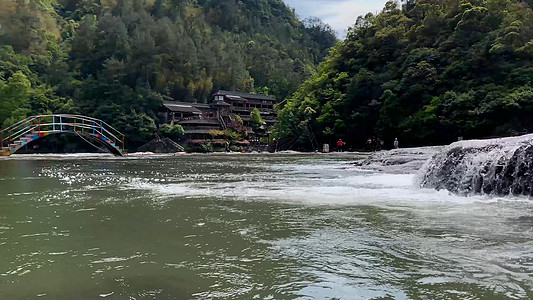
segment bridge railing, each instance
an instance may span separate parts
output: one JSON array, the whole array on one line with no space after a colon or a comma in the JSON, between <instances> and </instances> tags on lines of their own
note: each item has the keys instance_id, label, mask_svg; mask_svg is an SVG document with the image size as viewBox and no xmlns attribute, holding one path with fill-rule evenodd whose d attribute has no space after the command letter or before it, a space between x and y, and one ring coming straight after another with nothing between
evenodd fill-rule
<instances>
[{"instance_id":1,"label":"bridge railing","mask_svg":"<svg viewBox=\"0 0 533 300\"><path fill-rule=\"evenodd\" d=\"M35 128L33 125L33 121L38 117L35 116L31 116L20 121L0 131L0 136L1 140L0 144L0 148L9 147L10 142L17 139L21 134L23 135Z\"/></svg>"},{"instance_id":2,"label":"bridge railing","mask_svg":"<svg viewBox=\"0 0 533 300\"><path fill-rule=\"evenodd\" d=\"M114 144L123 152L125 147L123 134L102 120L86 116L65 114L60 114L56 115L44 115L32 116L18 122L0 131L0 148L9 147L12 143L25 135L35 133L41 136L56 133L70 132L78 134L94 136L103 140L107 140Z\"/></svg>"}]
</instances>

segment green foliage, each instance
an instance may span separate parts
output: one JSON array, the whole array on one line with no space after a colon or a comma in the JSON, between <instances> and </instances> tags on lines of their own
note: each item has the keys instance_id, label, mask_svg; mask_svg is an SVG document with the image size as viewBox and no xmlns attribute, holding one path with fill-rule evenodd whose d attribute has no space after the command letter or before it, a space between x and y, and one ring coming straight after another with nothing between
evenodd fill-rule
<instances>
[{"instance_id":1,"label":"green foliage","mask_svg":"<svg viewBox=\"0 0 533 300\"><path fill-rule=\"evenodd\" d=\"M189 141L187 149L187 152L206 153L210 153L214 152L214 148L211 142L205 141Z\"/></svg>"},{"instance_id":2,"label":"green foliage","mask_svg":"<svg viewBox=\"0 0 533 300\"><path fill-rule=\"evenodd\" d=\"M31 83L21 71L18 71L12 75L6 82L0 78L0 107L3 107L0 111L0 124L6 127L17 122L21 119L25 118L30 111L29 106L29 100L31 89Z\"/></svg>"},{"instance_id":3,"label":"green foliage","mask_svg":"<svg viewBox=\"0 0 533 300\"><path fill-rule=\"evenodd\" d=\"M243 121L241 117L238 115L236 117L236 122L240 125L242 126L243 125Z\"/></svg>"},{"instance_id":4,"label":"green foliage","mask_svg":"<svg viewBox=\"0 0 533 300\"><path fill-rule=\"evenodd\" d=\"M177 125L163 124L159 129L163 136L167 137L177 142L178 141L185 135L185 131L181 125Z\"/></svg>"},{"instance_id":5,"label":"green foliage","mask_svg":"<svg viewBox=\"0 0 533 300\"><path fill-rule=\"evenodd\" d=\"M252 128L257 128L264 124L262 123L264 122L261 117L259 110L256 108L254 108L252 112L250 114L250 126L254 127Z\"/></svg>"},{"instance_id":6,"label":"green foliage","mask_svg":"<svg viewBox=\"0 0 533 300\"><path fill-rule=\"evenodd\" d=\"M214 152L214 149L211 143L206 143L208 144L203 144L199 147L197 152L204 153L210 153Z\"/></svg>"},{"instance_id":7,"label":"green foliage","mask_svg":"<svg viewBox=\"0 0 533 300\"><path fill-rule=\"evenodd\" d=\"M219 130L211 130L210 132L211 137L212 135L212 139L226 139L232 141L236 141L243 140L243 135L240 133L232 129L229 128L223 131Z\"/></svg>"},{"instance_id":8,"label":"green foliage","mask_svg":"<svg viewBox=\"0 0 533 300\"><path fill-rule=\"evenodd\" d=\"M256 94L260 94L270 96L270 89L268 87L264 86L262 87L257 87L254 89L254 93Z\"/></svg>"},{"instance_id":9,"label":"green foliage","mask_svg":"<svg viewBox=\"0 0 533 300\"><path fill-rule=\"evenodd\" d=\"M242 135L239 133L231 129L226 129L224 132L224 137L231 141L238 141L243 139Z\"/></svg>"},{"instance_id":10,"label":"green foliage","mask_svg":"<svg viewBox=\"0 0 533 300\"><path fill-rule=\"evenodd\" d=\"M136 148L140 146L147 141L153 138L155 132L157 128L153 119L145 113L138 113L134 110L132 110L127 114L122 114L116 119L114 123L117 129L127 136L128 138L127 142L129 147ZM116 106L105 111L111 114L117 112L116 108L119 108Z\"/></svg>"},{"instance_id":11,"label":"green foliage","mask_svg":"<svg viewBox=\"0 0 533 300\"><path fill-rule=\"evenodd\" d=\"M309 78L282 106L279 114L280 122L272 132L278 138L289 137L295 141L295 147L314 148L323 142L331 143L340 138L355 146L363 146L368 137L379 136L389 144L397 137L406 145L443 144L455 141L457 137L476 138L533 132L531 96L533 85L533 9L522 1L510 0L462 1L458 0L436 1L406 1L402 8L397 2L388 2L382 12L376 15L370 14L358 18L355 24L348 32L347 39L333 48L324 62L320 64L318 72Z\"/></svg>"},{"instance_id":12,"label":"green foliage","mask_svg":"<svg viewBox=\"0 0 533 300\"><path fill-rule=\"evenodd\" d=\"M305 25L297 19L293 11L278 0L222 1L140 0L123 1L119 0L0 0L0 93L0 125L6 126L29 114L54 113L78 113L100 118L125 133L128 147L133 148L152 136L158 111L164 99L186 101L209 102L214 91L221 89L251 92L257 86L281 100L296 90L299 84L305 80L335 41L332 30L317 20ZM176 139L181 134L177 128L171 135Z\"/></svg>"},{"instance_id":13,"label":"green foliage","mask_svg":"<svg viewBox=\"0 0 533 300\"><path fill-rule=\"evenodd\" d=\"M223 138L225 136L225 132L220 130L210 130L210 132L209 132L213 140L214 139Z\"/></svg>"},{"instance_id":14,"label":"green foliage","mask_svg":"<svg viewBox=\"0 0 533 300\"><path fill-rule=\"evenodd\" d=\"M233 145L231 146L230 147L230 151L235 152L242 152L243 148L240 146Z\"/></svg>"}]
</instances>

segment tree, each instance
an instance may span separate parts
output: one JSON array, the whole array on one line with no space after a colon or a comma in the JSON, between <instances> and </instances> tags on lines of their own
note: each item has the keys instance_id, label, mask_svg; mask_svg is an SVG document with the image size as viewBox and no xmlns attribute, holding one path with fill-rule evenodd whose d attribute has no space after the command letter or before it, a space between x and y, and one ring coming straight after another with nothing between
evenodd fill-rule
<instances>
[{"instance_id":1,"label":"tree","mask_svg":"<svg viewBox=\"0 0 533 300\"><path fill-rule=\"evenodd\" d=\"M24 74L20 70L15 73L6 81L0 77L0 108L0 124L4 127L11 125L26 117L27 114L31 112L29 105L29 100L31 89L31 84Z\"/></svg>"},{"instance_id":2,"label":"tree","mask_svg":"<svg viewBox=\"0 0 533 300\"><path fill-rule=\"evenodd\" d=\"M259 110L256 108L254 108L252 112L250 114L250 126L254 127L252 128L257 128L263 125L264 122L261 117Z\"/></svg>"},{"instance_id":3,"label":"tree","mask_svg":"<svg viewBox=\"0 0 533 300\"><path fill-rule=\"evenodd\" d=\"M174 125L172 126L168 124L165 124L160 127L160 131L164 136L169 138L177 142L185 135L185 131L181 125Z\"/></svg>"}]
</instances>

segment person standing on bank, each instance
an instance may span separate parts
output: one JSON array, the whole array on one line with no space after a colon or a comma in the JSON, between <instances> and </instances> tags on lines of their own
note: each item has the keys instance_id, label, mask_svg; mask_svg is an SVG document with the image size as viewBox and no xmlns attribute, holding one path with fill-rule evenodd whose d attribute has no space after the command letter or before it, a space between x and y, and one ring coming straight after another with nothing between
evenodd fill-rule
<instances>
[{"instance_id":1,"label":"person standing on bank","mask_svg":"<svg viewBox=\"0 0 533 300\"><path fill-rule=\"evenodd\" d=\"M275 138L273 139L274 149L274 153L276 153L278 149L278 144L279 144L277 139Z\"/></svg>"},{"instance_id":2,"label":"person standing on bank","mask_svg":"<svg viewBox=\"0 0 533 300\"><path fill-rule=\"evenodd\" d=\"M371 152L373 147L372 146L373 142L371 138L368 138L366 144L366 150L370 152L370 150Z\"/></svg>"},{"instance_id":3,"label":"person standing on bank","mask_svg":"<svg viewBox=\"0 0 533 300\"><path fill-rule=\"evenodd\" d=\"M343 139L339 139L337 143L337 151L339 152L343 152L343 147L345 144L346 143L341 140Z\"/></svg>"},{"instance_id":4,"label":"person standing on bank","mask_svg":"<svg viewBox=\"0 0 533 300\"><path fill-rule=\"evenodd\" d=\"M394 145L394 149L399 149L399 143L398 138L395 138Z\"/></svg>"}]
</instances>

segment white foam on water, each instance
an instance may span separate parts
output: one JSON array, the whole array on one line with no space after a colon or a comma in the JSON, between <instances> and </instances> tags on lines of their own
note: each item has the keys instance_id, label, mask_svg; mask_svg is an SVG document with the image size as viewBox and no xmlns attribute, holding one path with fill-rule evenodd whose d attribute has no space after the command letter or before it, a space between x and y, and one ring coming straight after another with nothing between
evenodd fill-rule
<instances>
[{"instance_id":1,"label":"white foam on water","mask_svg":"<svg viewBox=\"0 0 533 300\"><path fill-rule=\"evenodd\" d=\"M139 191L153 193L155 197L135 196L128 199L152 199L156 202L173 200L177 197L184 198L204 198L247 201L273 201L293 204L314 205L342 205L340 206L408 203L419 204L430 202L439 202L459 204L470 204L476 202L508 201L509 197L500 198L487 196L459 196L443 190L421 189L414 183L416 174L394 174L369 170L359 170L347 161L329 160L316 156L311 161L306 157L274 164L269 160L254 160L252 167L245 162L212 160L202 161L202 165L209 164L215 171L220 168L237 167L254 168L252 172L227 172L223 176L218 172L190 173L166 173L162 170L159 177L131 177L130 173L123 174L116 170L112 172L106 169L88 176L78 171L58 168L43 169L43 175L57 177L63 182L71 182L75 184L86 184L81 192L103 190Z\"/></svg>"},{"instance_id":2,"label":"white foam on water","mask_svg":"<svg viewBox=\"0 0 533 300\"><path fill-rule=\"evenodd\" d=\"M446 191L436 191L432 189L418 189L413 184L414 174L385 174L381 173L371 174L366 173L352 176L323 179L317 178L300 178L293 180L285 180L275 179L271 181L249 181L245 180L234 182L227 182L223 183L212 181L197 183L193 182L169 184L158 182L137 181L124 186L123 189L142 190L147 190L167 198L183 197L188 198L221 198L234 200L255 201L277 201L287 203L309 205L337 205L341 206L394 203L398 204L404 202L412 203L441 202L460 204L470 204L476 202L490 202L499 201L504 198L493 198L485 196L474 196L468 197L458 196Z\"/></svg>"},{"instance_id":3,"label":"white foam on water","mask_svg":"<svg viewBox=\"0 0 533 300\"><path fill-rule=\"evenodd\" d=\"M372 185L378 187L412 187L415 175L411 174L383 174L381 173L377 174L373 174L352 176L340 179L348 184L355 185Z\"/></svg>"},{"instance_id":4,"label":"white foam on water","mask_svg":"<svg viewBox=\"0 0 533 300\"><path fill-rule=\"evenodd\" d=\"M105 298L113 295L114 293L115 292L112 292L108 293L103 293L99 295L100 297Z\"/></svg>"},{"instance_id":5,"label":"white foam on water","mask_svg":"<svg viewBox=\"0 0 533 300\"><path fill-rule=\"evenodd\" d=\"M110 257L104 258L100 260L90 262L92 263L90 264L94 264L111 263L122 262L142 257L142 255L133 255L129 257Z\"/></svg>"}]
</instances>

